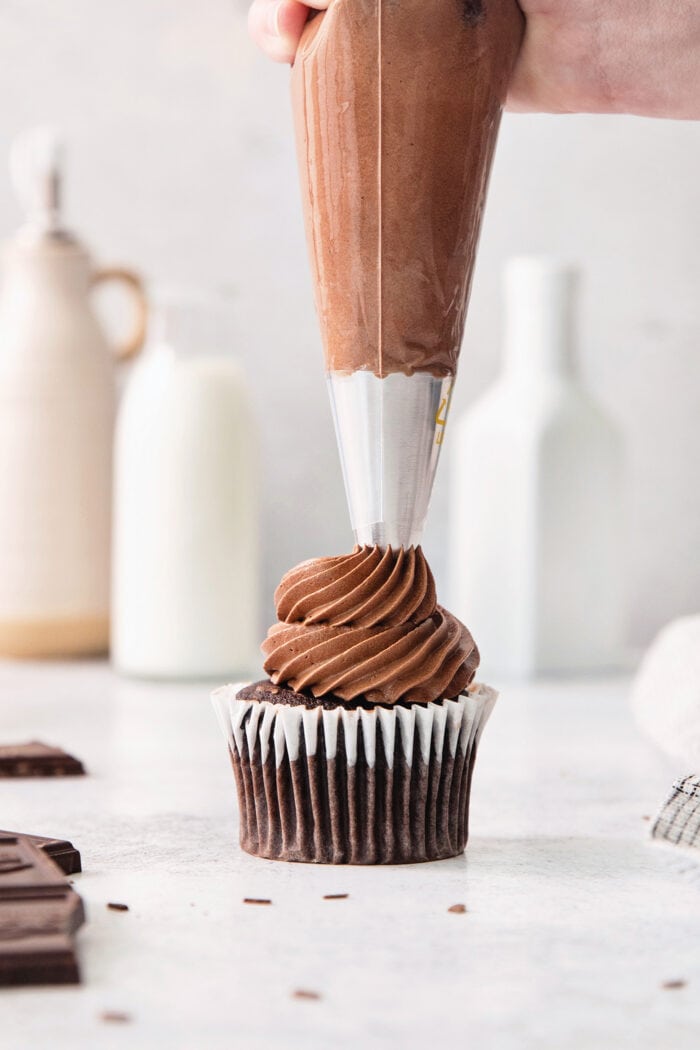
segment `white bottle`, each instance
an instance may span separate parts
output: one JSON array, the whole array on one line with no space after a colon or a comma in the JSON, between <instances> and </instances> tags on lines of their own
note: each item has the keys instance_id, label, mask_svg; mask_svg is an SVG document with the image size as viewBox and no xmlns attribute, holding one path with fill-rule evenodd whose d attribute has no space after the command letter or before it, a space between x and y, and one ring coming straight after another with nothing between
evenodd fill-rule
<instances>
[{"instance_id":1,"label":"white bottle","mask_svg":"<svg viewBox=\"0 0 700 1050\"><path fill-rule=\"evenodd\" d=\"M586 671L614 666L620 660L623 637L623 448L616 429L577 381L574 353L573 303L577 274L552 259L523 257L511 260L506 270L507 320L504 369L496 384L457 422L452 469L450 537L454 611L472 629L483 656L483 666L492 674L524 679L540 673Z\"/></svg>"},{"instance_id":2,"label":"white bottle","mask_svg":"<svg viewBox=\"0 0 700 1050\"><path fill-rule=\"evenodd\" d=\"M159 678L222 678L249 674L259 661L257 444L248 398L239 368L230 355L227 326L220 302L191 300L165 302L155 322L153 336L130 379L119 413L115 452L112 654L117 669L128 675Z\"/></svg>"},{"instance_id":3,"label":"white bottle","mask_svg":"<svg viewBox=\"0 0 700 1050\"><path fill-rule=\"evenodd\" d=\"M145 326L146 304L138 279L128 271L95 271L89 255L78 241L61 227L59 212L60 143L49 129L38 129L21 136L12 147L11 168L16 190L28 217L25 225L6 247L0 301L0 655L18 657L74 656L106 651L108 642L111 469L115 391L115 356L128 357L140 348ZM137 301L136 329L129 341L120 348L110 347L93 311L89 294L97 281L116 278L127 282Z\"/></svg>"}]
</instances>

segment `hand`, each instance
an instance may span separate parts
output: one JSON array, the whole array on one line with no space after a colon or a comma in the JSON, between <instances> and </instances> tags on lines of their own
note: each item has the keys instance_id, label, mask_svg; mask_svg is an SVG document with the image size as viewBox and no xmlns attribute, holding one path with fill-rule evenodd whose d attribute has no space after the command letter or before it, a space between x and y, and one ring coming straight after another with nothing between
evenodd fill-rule
<instances>
[{"instance_id":1,"label":"hand","mask_svg":"<svg viewBox=\"0 0 700 1050\"><path fill-rule=\"evenodd\" d=\"M308 0L304 2L297 0L254 0L249 11L248 24L250 33L253 39L269 57L278 62L292 63L300 38L311 8L320 10L328 7L330 0Z\"/></svg>"},{"instance_id":2,"label":"hand","mask_svg":"<svg viewBox=\"0 0 700 1050\"><path fill-rule=\"evenodd\" d=\"M509 92L507 108L517 112L571 112L626 113L651 116L700 119L700 3L690 0L520 0L526 16L526 33ZM270 57L278 61L292 62L310 7L324 9L330 0L254 0L248 17L252 37Z\"/></svg>"},{"instance_id":3,"label":"hand","mask_svg":"<svg viewBox=\"0 0 700 1050\"><path fill-rule=\"evenodd\" d=\"M510 87L507 108L515 112L590 113L624 113L646 116L700 119L700 5L694 0L576 0L520 0L526 15L526 34Z\"/></svg>"}]
</instances>

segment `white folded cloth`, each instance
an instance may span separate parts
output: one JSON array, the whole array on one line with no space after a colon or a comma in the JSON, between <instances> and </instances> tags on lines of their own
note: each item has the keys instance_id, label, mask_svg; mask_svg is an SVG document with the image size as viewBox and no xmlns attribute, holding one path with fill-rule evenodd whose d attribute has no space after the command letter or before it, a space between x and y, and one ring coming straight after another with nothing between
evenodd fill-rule
<instances>
[{"instance_id":1,"label":"white folded cloth","mask_svg":"<svg viewBox=\"0 0 700 1050\"><path fill-rule=\"evenodd\" d=\"M642 660L632 687L630 703L638 724L645 734L659 747L678 762L679 769L700 769L700 614L676 619L662 629L652 643Z\"/></svg>"}]
</instances>

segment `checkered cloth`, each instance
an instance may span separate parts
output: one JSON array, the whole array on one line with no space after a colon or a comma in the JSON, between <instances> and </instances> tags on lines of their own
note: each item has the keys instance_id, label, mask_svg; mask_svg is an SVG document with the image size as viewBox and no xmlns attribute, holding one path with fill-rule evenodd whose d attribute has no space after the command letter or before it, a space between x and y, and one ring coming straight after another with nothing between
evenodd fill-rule
<instances>
[{"instance_id":1,"label":"checkered cloth","mask_svg":"<svg viewBox=\"0 0 700 1050\"><path fill-rule=\"evenodd\" d=\"M662 808L651 830L652 838L674 845L700 850L700 775L689 775L675 782L670 796Z\"/></svg>"}]
</instances>

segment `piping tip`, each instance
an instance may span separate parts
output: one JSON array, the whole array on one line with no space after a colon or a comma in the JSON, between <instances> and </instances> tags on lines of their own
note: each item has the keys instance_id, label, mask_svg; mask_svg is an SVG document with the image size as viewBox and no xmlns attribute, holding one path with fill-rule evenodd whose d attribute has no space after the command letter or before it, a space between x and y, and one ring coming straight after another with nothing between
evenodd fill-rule
<instances>
[{"instance_id":1,"label":"piping tip","mask_svg":"<svg viewBox=\"0 0 700 1050\"><path fill-rule=\"evenodd\" d=\"M421 372L408 376L397 372L380 379L371 372L359 371L349 374L335 372L328 374L328 384L352 528L358 545L402 547L417 546L421 541L447 421L454 377L438 378Z\"/></svg>"}]
</instances>

